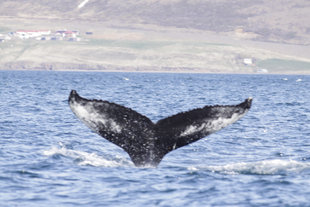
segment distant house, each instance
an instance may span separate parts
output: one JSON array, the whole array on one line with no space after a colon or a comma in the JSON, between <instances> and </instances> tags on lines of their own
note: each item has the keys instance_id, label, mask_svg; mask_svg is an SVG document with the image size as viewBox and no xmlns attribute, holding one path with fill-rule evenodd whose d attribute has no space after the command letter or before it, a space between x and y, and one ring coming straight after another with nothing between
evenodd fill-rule
<instances>
[{"instance_id":1,"label":"distant house","mask_svg":"<svg viewBox=\"0 0 310 207\"><path fill-rule=\"evenodd\" d=\"M253 60L250 58L244 58L243 61L244 64L247 65L253 65Z\"/></svg>"},{"instance_id":2,"label":"distant house","mask_svg":"<svg viewBox=\"0 0 310 207\"><path fill-rule=\"evenodd\" d=\"M92 32L85 32L86 35L92 35L94 33Z\"/></svg>"},{"instance_id":3,"label":"distant house","mask_svg":"<svg viewBox=\"0 0 310 207\"><path fill-rule=\"evenodd\" d=\"M66 37L70 37L74 38L78 37L76 36L79 35L79 32L77 31L67 31L65 32L66 36Z\"/></svg>"},{"instance_id":4,"label":"distant house","mask_svg":"<svg viewBox=\"0 0 310 207\"><path fill-rule=\"evenodd\" d=\"M23 39L34 38L39 37L43 35L50 35L51 33L51 31L49 30L18 30L20 31L16 31L15 35L20 38Z\"/></svg>"},{"instance_id":5,"label":"distant house","mask_svg":"<svg viewBox=\"0 0 310 207\"><path fill-rule=\"evenodd\" d=\"M56 35L59 35L63 37L74 38L78 35L79 35L79 31L62 30L58 31L56 31Z\"/></svg>"},{"instance_id":6,"label":"distant house","mask_svg":"<svg viewBox=\"0 0 310 207\"><path fill-rule=\"evenodd\" d=\"M65 33L67 31L61 30L59 30L54 33L57 35L61 35Z\"/></svg>"}]
</instances>

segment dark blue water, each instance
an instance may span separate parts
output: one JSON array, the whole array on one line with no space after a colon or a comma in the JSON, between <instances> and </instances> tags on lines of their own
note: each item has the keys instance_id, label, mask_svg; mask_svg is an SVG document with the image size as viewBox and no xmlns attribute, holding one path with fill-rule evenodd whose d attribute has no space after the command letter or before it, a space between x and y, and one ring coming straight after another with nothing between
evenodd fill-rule
<instances>
[{"instance_id":1,"label":"dark blue water","mask_svg":"<svg viewBox=\"0 0 310 207\"><path fill-rule=\"evenodd\" d=\"M0 71L0 206L147 206L310 206L310 76L254 75L169 74L116 73ZM157 168L136 168L124 151L92 132L74 116L67 104L67 98L71 89L75 89L84 97L109 100L132 108L156 121L166 116L194 108L214 104L236 104L251 96L254 100L252 108L246 116L236 123L195 143L169 153Z\"/></svg>"}]
</instances>

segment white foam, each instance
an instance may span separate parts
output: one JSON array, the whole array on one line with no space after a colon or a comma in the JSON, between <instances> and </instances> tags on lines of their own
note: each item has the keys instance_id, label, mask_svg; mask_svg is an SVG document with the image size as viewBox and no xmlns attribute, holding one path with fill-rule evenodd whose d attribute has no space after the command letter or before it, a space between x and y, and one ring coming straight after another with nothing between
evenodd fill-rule
<instances>
[{"instance_id":1,"label":"white foam","mask_svg":"<svg viewBox=\"0 0 310 207\"><path fill-rule=\"evenodd\" d=\"M85 0L78 5L78 9L80 9L86 5L89 1L90 0Z\"/></svg>"},{"instance_id":2,"label":"white foam","mask_svg":"<svg viewBox=\"0 0 310 207\"><path fill-rule=\"evenodd\" d=\"M61 147L58 147L54 146L50 149L49 150L43 151L43 155L47 156L60 155L67 157L68 157L74 160L78 160L78 165L89 165L97 167L111 167L126 166L130 166L132 165L130 161L129 161L124 158L118 158L117 157L118 161L105 159L105 158L100 156L95 153L90 153L77 150L68 149L60 143Z\"/></svg>"},{"instance_id":3,"label":"white foam","mask_svg":"<svg viewBox=\"0 0 310 207\"><path fill-rule=\"evenodd\" d=\"M229 174L252 174L269 175L278 174L295 173L300 172L304 170L310 169L310 163L305 162L301 162L293 160L283 160L276 159L272 160L267 160L255 162L245 162L233 163L225 165L217 166L209 166L200 168L196 167L193 167L187 168L192 171L197 171L201 169L205 169L209 170L213 172Z\"/></svg>"}]
</instances>

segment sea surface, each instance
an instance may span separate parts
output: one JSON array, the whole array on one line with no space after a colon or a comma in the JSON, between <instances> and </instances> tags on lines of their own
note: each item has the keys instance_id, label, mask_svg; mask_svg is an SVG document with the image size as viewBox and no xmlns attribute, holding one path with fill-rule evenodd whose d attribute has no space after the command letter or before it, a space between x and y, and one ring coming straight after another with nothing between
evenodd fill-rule
<instances>
[{"instance_id":1,"label":"sea surface","mask_svg":"<svg viewBox=\"0 0 310 207\"><path fill-rule=\"evenodd\" d=\"M37 207L48 206L75 206L197 206L310 206L310 76L193 74L124 73L70 72L36 71L0 71L0 207L25 206ZM237 104L249 97L253 97L252 107L246 116L237 122L201 140L167 154L158 167L136 168L126 153L120 148L94 133L75 117L68 105L67 100L71 89L75 89L83 97L107 100L129 107L147 116L154 122L170 115L207 105L222 104Z\"/></svg>"}]
</instances>

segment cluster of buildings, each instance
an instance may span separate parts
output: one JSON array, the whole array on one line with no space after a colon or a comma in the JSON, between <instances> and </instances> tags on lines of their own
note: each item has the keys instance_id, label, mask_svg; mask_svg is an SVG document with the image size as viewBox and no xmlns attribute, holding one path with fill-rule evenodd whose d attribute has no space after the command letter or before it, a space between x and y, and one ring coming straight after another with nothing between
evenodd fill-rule
<instances>
[{"instance_id":1,"label":"cluster of buildings","mask_svg":"<svg viewBox=\"0 0 310 207\"><path fill-rule=\"evenodd\" d=\"M3 42L8 41L12 39L18 39L25 40L32 39L45 41L43 40L54 40L75 41L81 41L80 33L79 31L63 30L56 31L46 30L18 30L18 31L7 33L9 34L0 34L0 43ZM84 34L88 35L92 35L92 32L87 32Z\"/></svg>"}]
</instances>

